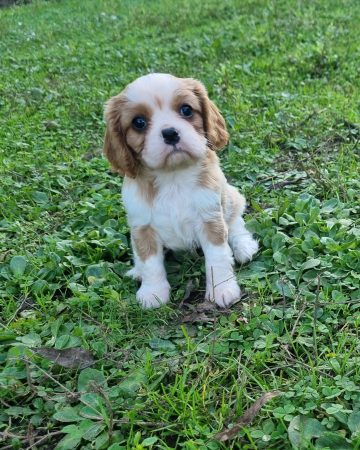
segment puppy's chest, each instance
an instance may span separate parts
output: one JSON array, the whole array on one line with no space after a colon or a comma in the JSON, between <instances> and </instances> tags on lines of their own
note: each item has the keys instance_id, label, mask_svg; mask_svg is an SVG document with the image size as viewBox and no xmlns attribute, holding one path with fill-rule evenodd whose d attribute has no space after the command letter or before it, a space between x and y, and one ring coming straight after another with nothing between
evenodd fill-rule
<instances>
[{"instance_id":1,"label":"puppy's chest","mask_svg":"<svg viewBox=\"0 0 360 450\"><path fill-rule=\"evenodd\" d=\"M200 219L199 212L199 207L196 196L194 196L194 189L190 186L182 186L174 185L165 187L159 190L158 194L154 200L152 205L151 224L158 234L166 247L173 249L191 248L198 245L198 238L197 238Z\"/></svg>"}]
</instances>

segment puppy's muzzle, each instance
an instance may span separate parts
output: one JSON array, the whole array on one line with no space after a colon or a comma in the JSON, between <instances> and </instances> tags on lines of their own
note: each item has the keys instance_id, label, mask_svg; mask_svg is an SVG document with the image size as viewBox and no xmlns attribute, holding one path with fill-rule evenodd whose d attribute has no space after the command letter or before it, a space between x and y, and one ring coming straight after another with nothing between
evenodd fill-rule
<instances>
[{"instance_id":1,"label":"puppy's muzzle","mask_svg":"<svg viewBox=\"0 0 360 450\"><path fill-rule=\"evenodd\" d=\"M175 128L171 127L172 128L167 128L162 130L162 132L161 132L165 143L169 145L175 145L180 141L180 137L178 132Z\"/></svg>"}]
</instances>

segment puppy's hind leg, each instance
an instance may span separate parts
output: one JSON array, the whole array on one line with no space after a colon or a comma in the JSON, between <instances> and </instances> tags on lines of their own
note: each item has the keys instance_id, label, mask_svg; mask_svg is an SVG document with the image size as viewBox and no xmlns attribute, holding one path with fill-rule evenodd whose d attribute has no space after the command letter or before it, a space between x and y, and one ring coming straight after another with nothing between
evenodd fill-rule
<instances>
[{"instance_id":1,"label":"puppy's hind leg","mask_svg":"<svg viewBox=\"0 0 360 450\"><path fill-rule=\"evenodd\" d=\"M141 261L135 251L134 254L134 267L127 271L125 275L135 280L140 281L141 281Z\"/></svg>"},{"instance_id":2,"label":"puppy's hind leg","mask_svg":"<svg viewBox=\"0 0 360 450\"><path fill-rule=\"evenodd\" d=\"M253 237L251 233L246 229L244 220L240 213L235 219L229 226L228 232L229 232L228 238L229 244L233 252L235 258L237 262L241 263L245 263L251 260L254 254L256 254L259 248L258 243Z\"/></svg>"}]
</instances>

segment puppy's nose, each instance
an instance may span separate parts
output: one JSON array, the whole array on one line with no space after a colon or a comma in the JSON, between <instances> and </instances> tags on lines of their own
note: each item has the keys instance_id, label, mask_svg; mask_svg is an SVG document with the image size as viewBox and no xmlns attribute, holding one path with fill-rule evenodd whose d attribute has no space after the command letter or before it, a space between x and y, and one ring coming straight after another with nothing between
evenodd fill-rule
<instances>
[{"instance_id":1,"label":"puppy's nose","mask_svg":"<svg viewBox=\"0 0 360 450\"><path fill-rule=\"evenodd\" d=\"M179 134L175 128L167 128L162 130L162 135L166 144L173 145L177 144L179 142L180 138Z\"/></svg>"}]
</instances>

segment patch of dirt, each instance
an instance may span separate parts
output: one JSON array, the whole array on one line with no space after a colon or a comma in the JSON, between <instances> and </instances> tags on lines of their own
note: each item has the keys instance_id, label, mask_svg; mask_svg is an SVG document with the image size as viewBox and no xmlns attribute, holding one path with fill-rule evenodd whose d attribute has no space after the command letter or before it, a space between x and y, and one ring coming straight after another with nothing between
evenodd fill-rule
<instances>
[{"instance_id":1,"label":"patch of dirt","mask_svg":"<svg viewBox=\"0 0 360 450\"><path fill-rule=\"evenodd\" d=\"M195 290L192 280L190 280L187 285L185 294L179 306L180 316L180 323L211 323L216 321L217 317L228 314L233 311L236 306L247 294L243 294L241 298L227 308L220 308L213 302L204 300L204 291Z\"/></svg>"}]
</instances>

